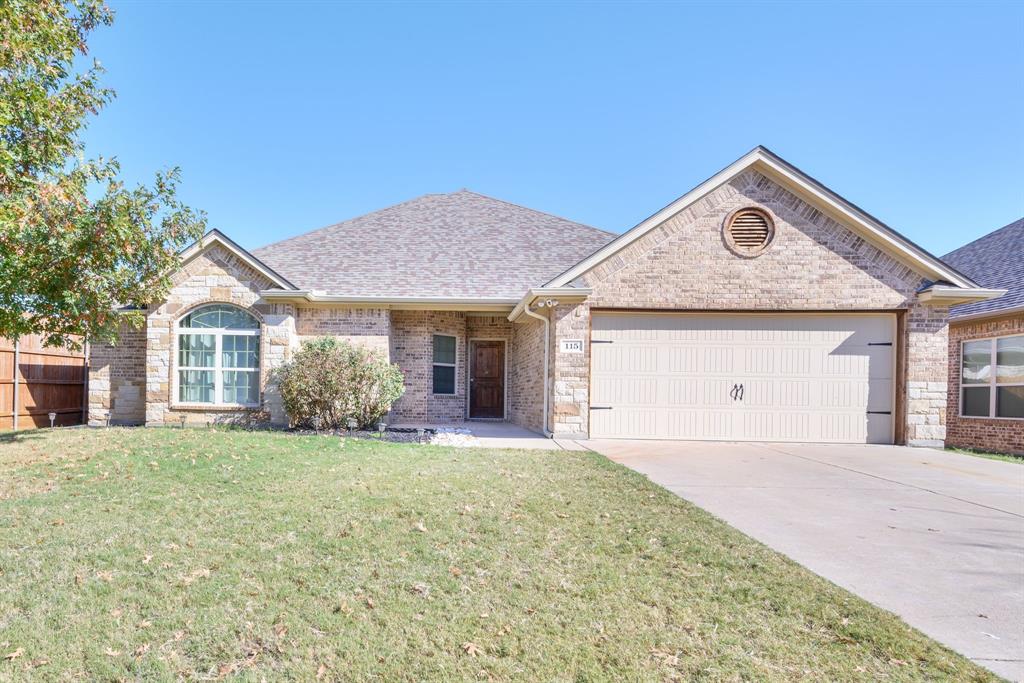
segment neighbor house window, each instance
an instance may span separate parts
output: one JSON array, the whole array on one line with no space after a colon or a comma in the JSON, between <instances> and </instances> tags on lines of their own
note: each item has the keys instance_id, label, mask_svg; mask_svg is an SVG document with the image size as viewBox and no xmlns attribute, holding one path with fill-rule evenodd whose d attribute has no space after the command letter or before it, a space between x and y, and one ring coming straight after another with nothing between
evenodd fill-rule
<instances>
[{"instance_id":1,"label":"neighbor house window","mask_svg":"<svg viewBox=\"0 0 1024 683\"><path fill-rule=\"evenodd\" d=\"M961 380L961 415L966 416L1012 418L1024 418L1024 335L963 342Z\"/></svg>"},{"instance_id":2,"label":"neighbor house window","mask_svg":"<svg viewBox=\"0 0 1024 683\"><path fill-rule=\"evenodd\" d=\"M456 337L445 335L433 335L433 376L432 393L437 394L455 394Z\"/></svg>"},{"instance_id":3,"label":"neighbor house window","mask_svg":"<svg viewBox=\"0 0 1024 683\"><path fill-rule=\"evenodd\" d=\"M200 307L182 318L176 330L177 344L176 397L179 403L243 406L256 406L259 402L259 321L248 313L232 306L218 304Z\"/></svg>"}]
</instances>

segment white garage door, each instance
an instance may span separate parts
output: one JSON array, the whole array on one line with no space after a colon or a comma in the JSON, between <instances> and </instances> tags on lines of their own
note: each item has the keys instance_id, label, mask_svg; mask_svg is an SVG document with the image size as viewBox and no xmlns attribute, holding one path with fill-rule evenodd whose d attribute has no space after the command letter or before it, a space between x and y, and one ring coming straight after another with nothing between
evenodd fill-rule
<instances>
[{"instance_id":1,"label":"white garage door","mask_svg":"<svg viewBox=\"0 0 1024 683\"><path fill-rule=\"evenodd\" d=\"M774 314L595 314L592 320L590 437L607 438L893 443L895 316L890 314L796 315Z\"/></svg>"}]
</instances>

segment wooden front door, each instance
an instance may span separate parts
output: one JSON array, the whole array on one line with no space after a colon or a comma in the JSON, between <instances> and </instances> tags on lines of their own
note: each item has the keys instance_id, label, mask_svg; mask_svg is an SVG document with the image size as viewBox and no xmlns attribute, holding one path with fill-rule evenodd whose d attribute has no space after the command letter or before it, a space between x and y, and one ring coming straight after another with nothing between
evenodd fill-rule
<instances>
[{"instance_id":1,"label":"wooden front door","mask_svg":"<svg viewBox=\"0 0 1024 683\"><path fill-rule=\"evenodd\" d=\"M470 403L469 414L470 418L504 418L505 343L501 341L471 341L470 362Z\"/></svg>"}]
</instances>

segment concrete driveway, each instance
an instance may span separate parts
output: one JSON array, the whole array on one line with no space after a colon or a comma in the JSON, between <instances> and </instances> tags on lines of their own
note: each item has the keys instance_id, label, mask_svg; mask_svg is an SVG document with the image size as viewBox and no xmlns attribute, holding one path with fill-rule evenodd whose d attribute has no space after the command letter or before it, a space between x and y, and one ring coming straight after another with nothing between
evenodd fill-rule
<instances>
[{"instance_id":1,"label":"concrete driveway","mask_svg":"<svg viewBox=\"0 0 1024 683\"><path fill-rule=\"evenodd\" d=\"M885 446L852 446L809 444L767 444L593 440L585 445L641 473L824 577L883 608L900 615L908 623L987 668L1013 680L1024 680L1024 465L932 450Z\"/></svg>"}]
</instances>

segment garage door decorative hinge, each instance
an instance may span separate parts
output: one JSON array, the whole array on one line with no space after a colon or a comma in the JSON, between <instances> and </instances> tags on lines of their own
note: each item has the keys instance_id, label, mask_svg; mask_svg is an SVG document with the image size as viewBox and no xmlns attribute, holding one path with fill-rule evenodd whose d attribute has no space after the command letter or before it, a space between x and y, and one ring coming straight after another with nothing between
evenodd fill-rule
<instances>
[{"instance_id":1,"label":"garage door decorative hinge","mask_svg":"<svg viewBox=\"0 0 1024 683\"><path fill-rule=\"evenodd\" d=\"M590 405L589 410L610 410L614 407L610 406L591 406Z\"/></svg>"},{"instance_id":2,"label":"garage door decorative hinge","mask_svg":"<svg viewBox=\"0 0 1024 683\"><path fill-rule=\"evenodd\" d=\"M611 340L597 340L591 339L590 343L593 344L611 344L614 342Z\"/></svg>"},{"instance_id":3,"label":"garage door decorative hinge","mask_svg":"<svg viewBox=\"0 0 1024 683\"><path fill-rule=\"evenodd\" d=\"M892 342L870 342L866 345L871 346L885 346L889 347L893 346Z\"/></svg>"},{"instance_id":4,"label":"garage door decorative hinge","mask_svg":"<svg viewBox=\"0 0 1024 683\"><path fill-rule=\"evenodd\" d=\"M868 409L867 414L876 414L887 415L891 415L891 411L875 411L869 410Z\"/></svg>"}]
</instances>

